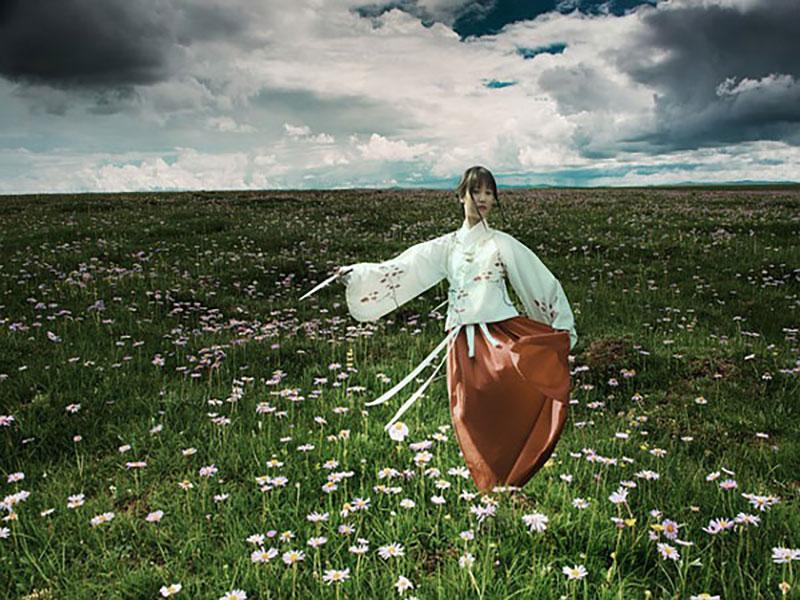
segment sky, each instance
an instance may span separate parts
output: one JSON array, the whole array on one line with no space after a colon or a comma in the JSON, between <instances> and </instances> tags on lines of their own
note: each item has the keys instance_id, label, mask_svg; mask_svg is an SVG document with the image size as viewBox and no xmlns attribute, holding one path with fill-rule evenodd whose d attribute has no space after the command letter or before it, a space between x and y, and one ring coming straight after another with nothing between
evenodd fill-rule
<instances>
[{"instance_id":1,"label":"sky","mask_svg":"<svg viewBox=\"0 0 800 600\"><path fill-rule=\"evenodd\" d=\"M490 168L501 186L634 186L745 181L800 181L800 11L796 0L404 0L364 2L325 0L0 0L0 193L385 187L454 188L465 169L478 164Z\"/></svg>"}]
</instances>

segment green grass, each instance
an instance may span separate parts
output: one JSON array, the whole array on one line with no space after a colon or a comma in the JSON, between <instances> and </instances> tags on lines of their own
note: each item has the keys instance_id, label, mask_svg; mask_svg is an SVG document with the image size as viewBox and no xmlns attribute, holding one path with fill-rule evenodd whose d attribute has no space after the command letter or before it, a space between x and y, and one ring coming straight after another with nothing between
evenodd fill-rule
<instances>
[{"instance_id":1,"label":"green grass","mask_svg":"<svg viewBox=\"0 0 800 600\"><path fill-rule=\"evenodd\" d=\"M0 598L155 598L163 585L182 584L176 598L218 598L237 588L250 598L329 597L354 598L686 598L706 592L726 598L780 598L782 581L789 587L786 597L799 597L798 561L773 562L773 547L800 548L800 392L798 364L800 317L800 193L794 189L707 190L500 190L507 222L493 212L492 223L532 247L561 281L576 315L578 335L569 421L553 456L521 492L478 493L470 478L447 470L464 466L450 423L443 377L404 417L412 432L403 444L391 441L382 428L408 393L374 409L362 407L414 366L444 335L443 320L428 312L446 297L446 281L375 323L360 324L349 316L338 284L299 304L297 298L339 265L388 259L411 245L460 227L459 207L447 191L363 191L148 194L0 198L0 414L14 419L0 430L0 499L30 493L3 514L7 537L0 539ZM279 551L267 564L252 563L249 535L278 532L263 544ZM742 512L761 520L711 535L702 529L714 518L733 519ZM521 517L538 511L549 517L545 532L530 532ZM431 462L417 464L409 443L431 440ZM678 522L680 545L653 528L667 520ZM403 544L404 556L383 560L376 550L391 543ZM496 502L496 514L479 523L470 507ZM350 568L342 583L323 583L325 569ZM761 512L742 493L780 498ZM304 550L306 559L290 568L280 558L289 549ZM635 482L622 505L608 500L622 482ZM286 476L287 484L262 491L256 478ZM584 565L588 576L571 582L561 568ZM340 512L355 498L370 499L367 510ZM658 543L667 543L681 555L677 561L661 557ZM393 587L402 574L415 586L402 594ZM111 511L112 521L92 528L90 518ZM369 543L363 556L348 551L360 537ZM314 511L329 513L329 520L315 524L305 518ZM67 509L67 497L83 493L85 504ZM338 488L328 493L322 487L335 472ZM328 538L319 549L306 544L314 535ZM144 519L156 509L165 513L159 524ZM408 477L378 477L389 466ZM199 468L214 464L214 477L200 477ZM475 558L470 569L458 563L467 551ZM585 510L572 506L575 497L590 502ZM127 462L146 461L146 468L126 468ZM8 475L21 472L25 479L7 483ZM729 478L737 487L727 490L718 485Z\"/></svg>"}]
</instances>

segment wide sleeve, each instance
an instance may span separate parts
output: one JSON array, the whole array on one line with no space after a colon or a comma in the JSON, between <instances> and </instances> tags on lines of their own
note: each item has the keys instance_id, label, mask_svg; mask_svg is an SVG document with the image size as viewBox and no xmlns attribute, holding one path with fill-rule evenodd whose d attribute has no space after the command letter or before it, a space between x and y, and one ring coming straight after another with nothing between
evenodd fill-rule
<instances>
[{"instance_id":1,"label":"wide sleeve","mask_svg":"<svg viewBox=\"0 0 800 600\"><path fill-rule=\"evenodd\" d=\"M346 287L346 301L350 313L357 321L374 321L402 305L427 290L447 276L447 260L451 235L446 235L411 246L400 254L383 262L362 262L343 267L351 270L341 278Z\"/></svg>"},{"instance_id":2,"label":"wide sleeve","mask_svg":"<svg viewBox=\"0 0 800 600\"><path fill-rule=\"evenodd\" d=\"M522 302L528 317L546 323L555 329L568 331L570 336L570 351L574 348L578 340L573 312L560 282L531 249L510 235L502 235L499 240L502 258L510 282Z\"/></svg>"}]
</instances>

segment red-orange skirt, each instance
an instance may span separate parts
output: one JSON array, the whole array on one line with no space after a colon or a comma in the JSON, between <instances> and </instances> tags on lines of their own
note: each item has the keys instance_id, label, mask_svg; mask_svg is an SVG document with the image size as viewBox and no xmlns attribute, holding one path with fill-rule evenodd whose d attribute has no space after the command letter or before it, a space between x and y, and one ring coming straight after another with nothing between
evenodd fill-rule
<instances>
[{"instance_id":1,"label":"red-orange skirt","mask_svg":"<svg viewBox=\"0 0 800 600\"><path fill-rule=\"evenodd\" d=\"M452 421L458 442L474 482L481 491L490 491L495 486L512 485L522 487L541 467L551 455L561 434L566 420L571 384L568 357L570 340L568 332L556 330L547 325L524 316L518 316L487 324L490 333L501 344L496 347L488 343L476 324L474 334L474 357L469 357L465 331L459 331L447 356L447 380Z\"/></svg>"}]
</instances>

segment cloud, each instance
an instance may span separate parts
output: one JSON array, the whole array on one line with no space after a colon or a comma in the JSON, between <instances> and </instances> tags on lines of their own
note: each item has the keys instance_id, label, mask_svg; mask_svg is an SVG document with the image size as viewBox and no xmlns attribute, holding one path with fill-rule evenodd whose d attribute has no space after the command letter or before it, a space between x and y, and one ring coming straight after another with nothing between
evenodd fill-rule
<instances>
[{"instance_id":1,"label":"cloud","mask_svg":"<svg viewBox=\"0 0 800 600\"><path fill-rule=\"evenodd\" d=\"M369 185L384 181L449 186L471 164L485 164L503 181L586 183L614 176L626 181L647 175L647 164L674 171L662 158L680 153L688 162L696 153L696 175L713 168L703 151L726 157L737 145L769 139L799 145L796 112L799 80L787 0L759 3L748 0L672 0L647 7L633 0L608 3L584 2L517 20L509 2L430 1L377 3L373 16L359 16L360 3L344 0L251 3L247 0L147 0L124 4L111 0L100 9L86 0L65 0L65 15L88 15L95 26L85 41L74 39L74 72L63 66L69 61L42 53L45 76L33 69L22 54L24 34L0 39L0 49L12 50L0 59L0 184L3 190L98 190L100 185L162 189L164 185L295 187ZM0 5L0 30L12 23L34 41L42 37L18 19L39 10L14 2ZM60 23L53 8L42 29L53 34L55 48L66 49L74 26ZM485 11L482 34L464 39L459 33L461 15L478 8ZM105 38L121 37L115 60L85 57L88 47L104 48ZM796 162L783 167L800 179ZM135 39L118 28L150 35ZM507 21L491 35L494 18ZM109 13L117 16L118 25L107 23ZM781 150L781 160L795 157Z\"/></svg>"},{"instance_id":2,"label":"cloud","mask_svg":"<svg viewBox=\"0 0 800 600\"><path fill-rule=\"evenodd\" d=\"M602 186L607 185L635 186L680 184L696 182L719 183L742 181L777 182L796 181L800 179L796 166L800 160L800 147L776 141L757 141L753 142L743 142L735 146L678 151L662 155L657 158L648 157L638 164L632 163L625 168L611 169L609 174L597 173L592 179L592 185Z\"/></svg>"},{"instance_id":3,"label":"cloud","mask_svg":"<svg viewBox=\"0 0 800 600\"><path fill-rule=\"evenodd\" d=\"M655 5L658 0L543 0L522 2L518 0L392 0L356 6L354 10L360 15L371 20L374 26L379 27L383 24L380 18L383 14L392 10L400 10L416 17L428 28L435 23L442 23L453 29L462 40L472 36L477 37L498 34L507 26L514 23L533 20L540 16L551 12L568 13L575 11L585 14L621 16L641 5Z\"/></svg>"},{"instance_id":4,"label":"cloud","mask_svg":"<svg viewBox=\"0 0 800 600\"><path fill-rule=\"evenodd\" d=\"M268 179L260 173L251 174L248 169L250 162L247 153L205 154L192 149L181 149L176 159L170 163L159 157L146 159L136 164L131 163L121 165L107 164L98 168L88 167L79 171L76 176L85 181L89 189L101 190L132 191L140 189L156 190L205 189L243 189L258 185L268 186Z\"/></svg>"},{"instance_id":5,"label":"cloud","mask_svg":"<svg viewBox=\"0 0 800 600\"><path fill-rule=\"evenodd\" d=\"M335 140L334 136L328 134L323 132L312 136L311 129L307 125L295 126L288 123L284 123L284 128L289 137L296 140L305 140L313 143L324 144L333 144Z\"/></svg>"},{"instance_id":6,"label":"cloud","mask_svg":"<svg viewBox=\"0 0 800 600\"><path fill-rule=\"evenodd\" d=\"M212 117L207 120L206 125L210 129L222 132L249 133L257 131L255 128L249 125L237 123L233 118L225 116L219 117Z\"/></svg>"},{"instance_id":7,"label":"cloud","mask_svg":"<svg viewBox=\"0 0 800 600\"><path fill-rule=\"evenodd\" d=\"M716 92L717 96L734 96L749 93L756 91L763 91L774 90L778 93L782 93L796 87L797 83L792 75L771 73L771 74L760 79L743 78L737 83L736 78L732 77L727 78L724 82L717 86Z\"/></svg>"},{"instance_id":8,"label":"cloud","mask_svg":"<svg viewBox=\"0 0 800 600\"><path fill-rule=\"evenodd\" d=\"M544 92L548 93L558 104L560 114L571 115L585 111L618 111L624 109L628 103L625 99L626 89L624 84L616 82L600 69L586 63L580 63L573 65L557 65L542 72L538 79L538 83Z\"/></svg>"},{"instance_id":9,"label":"cloud","mask_svg":"<svg viewBox=\"0 0 800 600\"><path fill-rule=\"evenodd\" d=\"M490 10L497 0L391 0L357 6L352 9L360 16L371 19L374 25L381 26L382 22L380 18L383 14L392 10L400 10L418 19L428 28L434 23L441 23L452 26L461 15L472 13L484 13Z\"/></svg>"},{"instance_id":10,"label":"cloud","mask_svg":"<svg viewBox=\"0 0 800 600\"><path fill-rule=\"evenodd\" d=\"M762 139L797 140L800 111L794 78L800 77L800 54L796 50L797 32L800 28L800 15L796 0L771 0L767 2L732 0L718 3L681 1L660 5L659 10L649 10L638 13L640 24L618 48L609 49L607 54L621 70L637 82L654 90L654 128L630 139L657 148L687 148L703 145ZM720 90L728 90L732 81L761 82L754 85L745 83L740 92L750 85L748 95L737 100Z\"/></svg>"},{"instance_id":11,"label":"cloud","mask_svg":"<svg viewBox=\"0 0 800 600\"><path fill-rule=\"evenodd\" d=\"M302 126L295 126L288 123L284 123L284 127L288 136L294 138L299 138L310 135L311 131L309 127L304 125Z\"/></svg>"},{"instance_id":12,"label":"cloud","mask_svg":"<svg viewBox=\"0 0 800 600\"><path fill-rule=\"evenodd\" d=\"M222 4L204 4L181 0L145 0L134 2L122 0L41 0L34 2L23 0L7 0L0 15L0 74L14 81L63 87L81 87L145 85L165 80L174 73L184 48L197 39L208 40L223 36L234 36L246 25L235 11Z\"/></svg>"},{"instance_id":13,"label":"cloud","mask_svg":"<svg viewBox=\"0 0 800 600\"><path fill-rule=\"evenodd\" d=\"M131 153L117 155L99 154L76 156L65 153L35 153L23 148L0 150L0 193L37 193L41 192L167 190L200 189L283 189L402 186L433 186L454 189L458 177L432 178L425 161L401 161L363 160L357 153L354 160L327 151L308 161L303 168L281 163L279 156L261 148L248 153L206 153L186 148L179 149L168 156ZM539 148L522 149L527 166L516 172L502 173L501 185L655 185L694 182L759 181L797 181L800 147L778 142L743 142L733 147L677 151L653 157L645 154L603 158L570 164L569 150L563 158ZM484 164L473 156L466 156L454 165L461 171L465 165Z\"/></svg>"},{"instance_id":14,"label":"cloud","mask_svg":"<svg viewBox=\"0 0 800 600\"><path fill-rule=\"evenodd\" d=\"M431 147L427 144L410 144L404 140L391 140L373 132L367 143L359 144L354 141L358 150L363 158L367 160L400 161L408 161L417 159L431 151Z\"/></svg>"}]
</instances>

